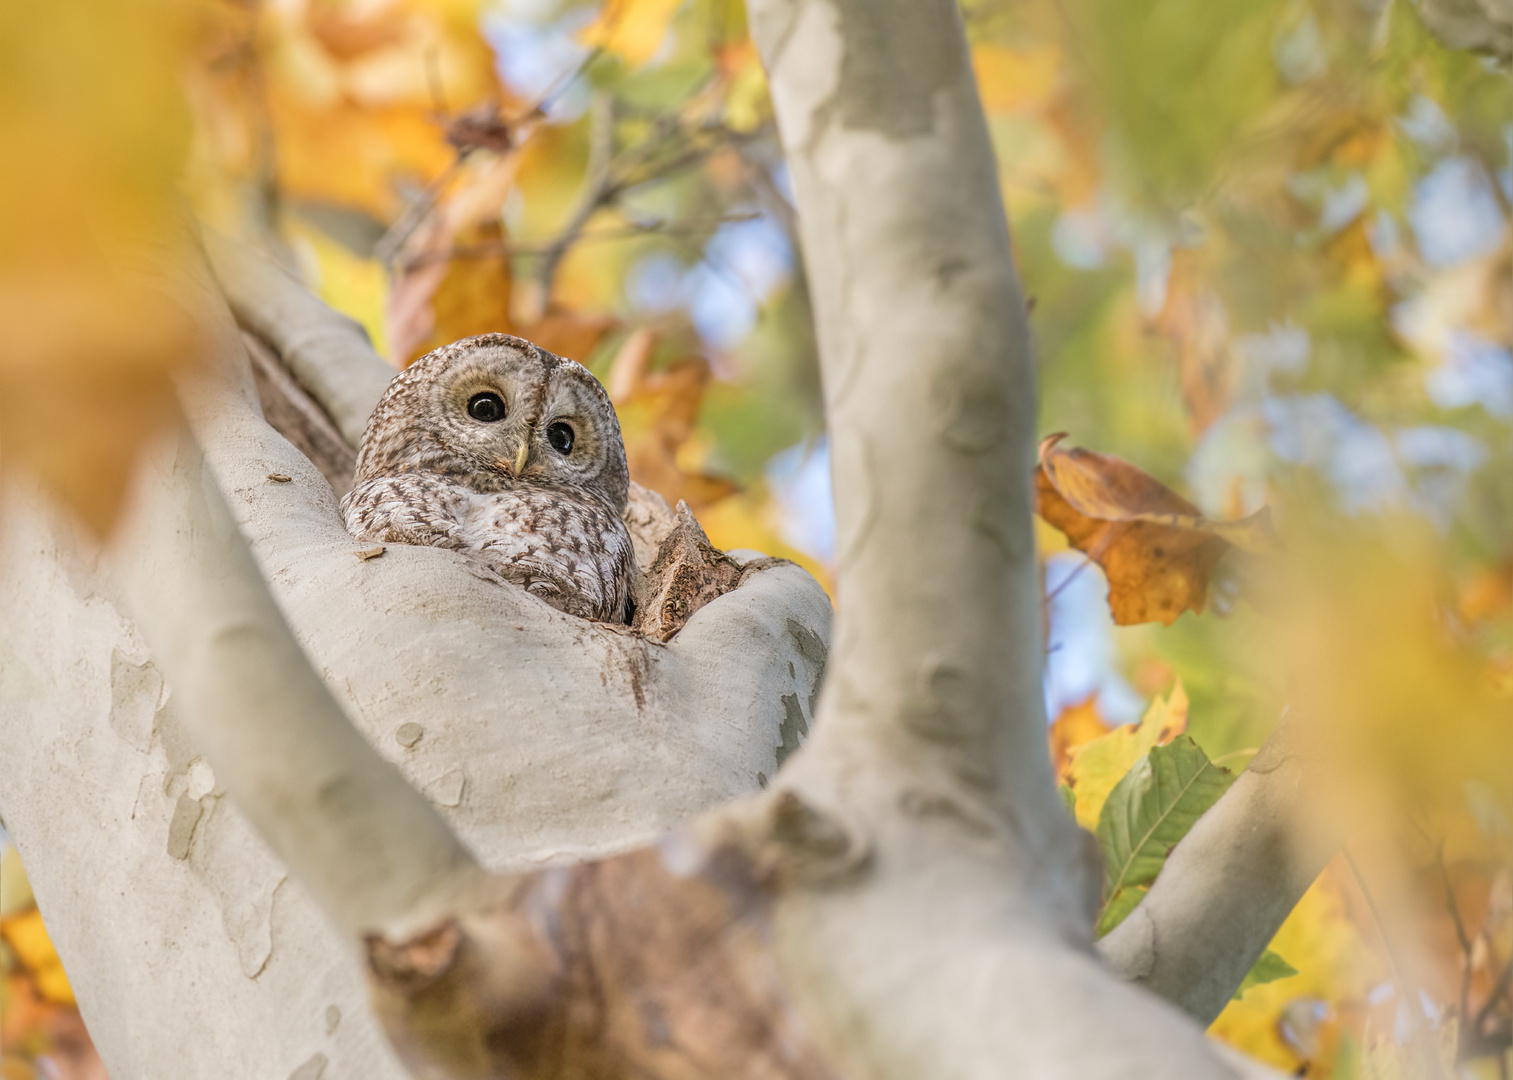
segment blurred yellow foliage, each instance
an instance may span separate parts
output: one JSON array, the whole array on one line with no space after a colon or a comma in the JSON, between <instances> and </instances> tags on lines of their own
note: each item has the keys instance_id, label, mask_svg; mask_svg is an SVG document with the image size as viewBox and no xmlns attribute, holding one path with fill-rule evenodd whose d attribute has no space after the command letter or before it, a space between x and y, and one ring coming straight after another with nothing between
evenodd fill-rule
<instances>
[{"instance_id":1,"label":"blurred yellow foliage","mask_svg":"<svg viewBox=\"0 0 1513 1080\"><path fill-rule=\"evenodd\" d=\"M581 36L583 43L620 57L633 66L640 66L651 59L663 43L673 16L682 5L684 0L606 0L595 21L585 28Z\"/></svg>"},{"instance_id":2,"label":"blurred yellow foliage","mask_svg":"<svg viewBox=\"0 0 1513 1080\"><path fill-rule=\"evenodd\" d=\"M1066 78L1065 64L1058 46L1046 45L1028 49L1019 49L992 43L981 43L972 49L972 63L984 109L990 112L1007 112L1043 107Z\"/></svg>"}]
</instances>

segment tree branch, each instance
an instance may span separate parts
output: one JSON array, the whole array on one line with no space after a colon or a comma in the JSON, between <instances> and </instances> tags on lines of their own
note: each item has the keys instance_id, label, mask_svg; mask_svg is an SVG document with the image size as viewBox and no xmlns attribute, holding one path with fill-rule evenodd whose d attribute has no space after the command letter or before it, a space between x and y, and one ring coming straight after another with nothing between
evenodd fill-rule
<instances>
[{"instance_id":1,"label":"tree branch","mask_svg":"<svg viewBox=\"0 0 1513 1080\"><path fill-rule=\"evenodd\" d=\"M238 322L270 345L305 389L323 406L349 444L358 447L368 418L396 371L376 354L361 325L331 309L298 284L270 260L233 241L207 232L203 239L208 256Z\"/></svg>"},{"instance_id":2,"label":"tree branch","mask_svg":"<svg viewBox=\"0 0 1513 1080\"><path fill-rule=\"evenodd\" d=\"M894 1078L1233 1076L1238 1065L1170 1005L1117 981L1092 955L1096 858L1056 798L1045 744L1037 581L1031 520L1035 409L1029 337L990 145L956 4L948 0L751 0L751 32L767 66L777 119L794 184L820 346L836 497L840 622L815 736L778 778L767 804L788 800L790 825L770 835L804 871L777 904L775 943L785 980L818 1040L842 1074Z\"/></svg>"},{"instance_id":3,"label":"tree branch","mask_svg":"<svg viewBox=\"0 0 1513 1080\"><path fill-rule=\"evenodd\" d=\"M829 731L818 738L883 740L916 767L942 769L1009 809L1026 830L1064 834L1044 747L1036 572L1032 525L1035 399L1024 299L1014 270L994 159L954 5L944 3L768 2L752 4L753 32L768 67L779 124L794 179L821 353L836 492L838 588L847 610L832 676Z\"/></svg>"},{"instance_id":4,"label":"tree branch","mask_svg":"<svg viewBox=\"0 0 1513 1080\"><path fill-rule=\"evenodd\" d=\"M1321 782L1319 767L1306 756L1300 716L1289 712L1241 776L1175 848L1147 896L1129 917L1099 942L1099 949L1116 972L1185 1009L1206 1026L1218 1016L1273 936L1338 848L1338 837L1299 834L1296 817Z\"/></svg>"},{"instance_id":5,"label":"tree branch","mask_svg":"<svg viewBox=\"0 0 1513 1080\"><path fill-rule=\"evenodd\" d=\"M435 810L356 731L306 658L273 601L193 441L186 436L127 525L121 563L144 631L182 706L182 716L221 780L232 790L275 852L303 879L339 925L351 935L423 922L455 897L458 886L475 881L476 864Z\"/></svg>"}]
</instances>

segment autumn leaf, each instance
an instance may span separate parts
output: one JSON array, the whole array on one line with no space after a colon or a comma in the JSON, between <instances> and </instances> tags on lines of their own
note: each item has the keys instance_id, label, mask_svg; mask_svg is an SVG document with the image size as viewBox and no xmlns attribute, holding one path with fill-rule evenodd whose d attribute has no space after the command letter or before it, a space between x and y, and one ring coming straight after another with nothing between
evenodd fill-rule
<instances>
[{"instance_id":1,"label":"autumn leaf","mask_svg":"<svg viewBox=\"0 0 1513 1080\"><path fill-rule=\"evenodd\" d=\"M105 533L115 517L139 448L177 414L171 382L174 371L196 355L199 338L192 315L158 283L179 273L164 252L187 239L172 187L188 151L184 104L175 73L190 49L204 12L189 4L162 2L129 7L93 0L67 5L8 4L0 44L0 143L6 158L0 173L0 402L0 464L30 471L96 532Z\"/></svg>"},{"instance_id":2,"label":"autumn leaf","mask_svg":"<svg viewBox=\"0 0 1513 1080\"><path fill-rule=\"evenodd\" d=\"M579 39L586 45L620 57L633 67L639 67L651 59L663 42L673 16L682 5L683 0L607 0L597 18L582 31Z\"/></svg>"},{"instance_id":3,"label":"autumn leaf","mask_svg":"<svg viewBox=\"0 0 1513 1080\"><path fill-rule=\"evenodd\" d=\"M1162 869L1170 853L1204 813L1221 797L1235 777L1227 769L1214 765L1191 737L1179 734L1170 744L1153 746L1112 789L1099 814L1096 835L1103 855L1105 904L1095 931L1101 937L1113 929L1138 903Z\"/></svg>"},{"instance_id":4,"label":"autumn leaf","mask_svg":"<svg viewBox=\"0 0 1513 1080\"><path fill-rule=\"evenodd\" d=\"M1098 711L1096 694L1081 702L1066 707L1049 727L1050 753L1058 781L1064 780L1070 767L1073 752L1085 744L1110 732L1110 727Z\"/></svg>"},{"instance_id":5,"label":"autumn leaf","mask_svg":"<svg viewBox=\"0 0 1513 1080\"><path fill-rule=\"evenodd\" d=\"M1029 49L1018 49L991 43L980 43L972 48L972 64L984 110L993 113L1032 109L1043 104L1050 98L1065 75L1061 52L1057 46L1050 45Z\"/></svg>"},{"instance_id":6,"label":"autumn leaf","mask_svg":"<svg viewBox=\"0 0 1513 1080\"><path fill-rule=\"evenodd\" d=\"M688 459L705 393L712 378L707 360L699 356L684 356L657 372L648 369L656 338L648 330L628 337L617 355L607 381L621 424L631 476L635 481L663 495L671 504L685 500L695 512L736 492L738 486L723 478L705 473Z\"/></svg>"},{"instance_id":7,"label":"autumn leaf","mask_svg":"<svg viewBox=\"0 0 1513 1080\"><path fill-rule=\"evenodd\" d=\"M284 195L362 209L385 221L395 217L403 205L396 182L428 183L454 163L455 118L477 114L480 104L506 98L496 78L492 52L477 32L477 3L434 4L419 0L368 5L292 4L269 9L246 33L246 43L229 42L221 55L206 58L200 107L207 112L207 124L228 132L244 150L237 164L247 175L273 173Z\"/></svg>"},{"instance_id":8,"label":"autumn leaf","mask_svg":"<svg viewBox=\"0 0 1513 1080\"><path fill-rule=\"evenodd\" d=\"M1272 551L1276 546L1266 509L1235 522L1219 522L1203 517L1196 507L1138 468L1114 457L1080 449L1063 449L1058 445L1065 436L1057 433L1041 441L1036 479L1037 512L1103 568L1109 583L1109 602L1116 624L1125 625L1156 621L1169 625L1185 610L1203 611L1209 580L1220 557L1233 545L1252 552Z\"/></svg>"},{"instance_id":9,"label":"autumn leaf","mask_svg":"<svg viewBox=\"0 0 1513 1080\"><path fill-rule=\"evenodd\" d=\"M498 209L514 183L520 157L512 154L459 170L458 178L404 243L400 260L402 272L388 295L387 322L389 344L400 367L444 344L476 334L514 332L511 319L512 266Z\"/></svg>"},{"instance_id":10,"label":"autumn leaf","mask_svg":"<svg viewBox=\"0 0 1513 1080\"><path fill-rule=\"evenodd\" d=\"M1165 699L1156 698L1138 725L1125 725L1070 751L1070 763L1064 775L1075 796L1075 817L1079 824L1091 831L1095 829L1105 802L1112 790L1140 758L1156 746L1169 741L1186 730L1189 701L1179 680Z\"/></svg>"},{"instance_id":11,"label":"autumn leaf","mask_svg":"<svg viewBox=\"0 0 1513 1080\"><path fill-rule=\"evenodd\" d=\"M572 310L552 305L536 322L519 325L515 332L543 348L558 355L585 363L602 340L619 326L619 321L611 315Z\"/></svg>"}]
</instances>

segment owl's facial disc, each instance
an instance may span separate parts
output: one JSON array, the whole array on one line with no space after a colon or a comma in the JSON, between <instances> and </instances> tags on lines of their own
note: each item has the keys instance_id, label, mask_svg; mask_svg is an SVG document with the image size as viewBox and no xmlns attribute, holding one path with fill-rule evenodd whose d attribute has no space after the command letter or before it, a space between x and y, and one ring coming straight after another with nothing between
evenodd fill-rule
<instances>
[{"instance_id":1,"label":"owl's facial disc","mask_svg":"<svg viewBox=\"0 0 1513 1080\"><path fill-rule=\"evenodd\" d=\"M532 432L540 413L541 388L547 366L539 356L512 346L481 347L453 360L451 367L437 380L435 413L440 421L439 435L451 451L482 472L493 472L516 478L523 469L532 443Z\"/></svg>"}]
</instances>

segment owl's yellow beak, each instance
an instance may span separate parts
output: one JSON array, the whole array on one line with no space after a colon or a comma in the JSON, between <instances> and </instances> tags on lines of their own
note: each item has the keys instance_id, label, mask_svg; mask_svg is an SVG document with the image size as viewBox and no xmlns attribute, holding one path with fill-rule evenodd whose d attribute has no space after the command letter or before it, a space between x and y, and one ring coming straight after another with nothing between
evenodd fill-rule
<instances>
[{"instance_id":1,"label":"owl's yellow beak","mask_svg":"<svg viewBox=\"0 0 1513 1080\"><path fill-rule=\"evenodd\" d=\"M530 440L523 441L516 455L513 463L514 467L514 475L517 477L522 473L527 461L530 448Z\"/></svg>"}]
</instances>

